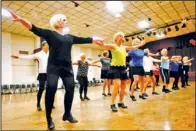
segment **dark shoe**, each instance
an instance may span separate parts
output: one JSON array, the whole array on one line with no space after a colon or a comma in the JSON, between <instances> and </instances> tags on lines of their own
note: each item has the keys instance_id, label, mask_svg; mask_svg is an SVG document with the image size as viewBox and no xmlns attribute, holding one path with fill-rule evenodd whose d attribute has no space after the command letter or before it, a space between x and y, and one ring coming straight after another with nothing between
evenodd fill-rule
<instances>
[{"instance_id":1,"label":"dark shoe","mask_svg":"<svg viewBox=\"0 0 196 131\"><path fill-rule=\"evenodd\" d=\"M143 96L148 97L147 93L143 93Z\"/></svg>"},{"instance_id":2,"label":"dark shoe","mask_svg":"<svg viewBox=\"0 0 196 131\"><path fill-rule=\"evenodd\" d=\"M53 130L55 127L54 123L53 122L51 116L48 120L47 118L48 128L49 130Z\"/></svg>"},{"instance_id":3,"label":"dark shoe","mask_svg":"<svg viewBox=\"0 0 196 131\"><path fill-rule=\"evenodd\" d=\"M165 93L170 93L171 91L169 89L165 89Z\"/></svg>"},{"instance_id":4,"label":"dark shoe","mask_svg":"<svg viewBox=\"0 0 196 131\"><path fill-rule=\"evenodd\" d=\"M138 96L140 97L139 98L143 99L144 101L146 99L143 94Z\"/></svg>"},{"instance_id":5,"label":"dark shoe","mask_svg":"<svg viewBox=\"0 0 196 131\"><path fill-rule=\"evenodd\" d=\"M180 90L180 88L178 87L176 87L176 90Z\"/></svg>"},{"instance_id":6,"label":"dark shoe","mask_svg":"<svg viewBox=\"0 0 196 131\"><path fill-rule=\"evenodd\" d=\"M111 108L113 112L118 112L118 111L114 103L112 106L111 104Z\"/></svg>"},{"instance_id":7,"label":"dark shoe","mask_svg":"<svg viewBox=\"0 0 196 131\"><path fill-rule=\"evenodd\" d=\"M136 89L141 89L138 87L136 87Z\"/></svg>"},{"instance_id":8,"label":"dark shoe","mask_svg":"<svg viewBox=\"0 0 196 131\"><path fill-rule=\"evenodd\" d=\"M158 95L160 94L156 92L152 92L152 95Z\"/></svg>"},{"instance_id":9,"label":"dark shoe","mask_svg":"<svg viewBox=\"0 0 196 131\"><path fill-rule=\"evenodd\" d=\"M84 101L84 99L81 95L80 97L81 101Z\"/></svg>"},{"instance_id":10,"label":"dark shoe","mask_svg":"<svg viewBox=\"0 0 196 131\"><path fill-rule=\"evenodd\" d=\"M111 93L108 93L108 96L111 96Z\"/></svg>"},{"instance_id":11,"label":"dark shoe","mask_svg":"<svg viewBox=\"0 0 196 131\"><path fill-rule=\"evenodd\" d=\"M128 107L123 104L125 103L118 103L118 107L120 107L126 109Z\"/></svg>"},{"instance_id":12,"label":"dark shoe","mask_svg":"<svg viewBox=\"0 0 196 131\"><path fill-rule=\"evenodd\" d=\"M149 85L146 87L151 87L151 85Z\"/></svg>"},{"instance_id":13,"label":"dark shoe","mask_svg":"<svg viewBox=\"0 0 196 131\"><path fill-rule=\"evenodd\" d=\"M177 90L177 88L176 87L172 87L172 90Z\"/></svg>"},{"instance_id":14,"label":"dark shoe","mask_svg":"<svg viewBox=\"0 0 196 131\"><path fill-rule=\"evenodd\" d=\"M184 86L180 87L183 88L187 88Z\"/></svg>"},{"instance_id":15,"label":"dark shoe","mask_svg":"<svg viewBox=\"0 0 196 131\"><path fill-rule=\"evenodd\" d=\"M37 105L37 110L40 111L42 110L41 105Z\"/></svg>"},{"instance_id":16,"label":"dark shoe","mask_svg":"<svg viewBox=\"0 0 196 131\"><path fill-rule=\"evenodd\" d=\"M137 91L136 87L134 90L135 91Z\"/></svg>"},{"instance_id":17,"label":"dark shoe","mask_svg":"<svg viewBox=\"0 0 196 131\"><path fill-rule=\"evenodd\" d=\"M131 96L129 97L133 100L131 101L136 101L135 96Z\"/></svg>"},{"instance_id":18,"label":"dark shoe","mask_svg":"<svg viewBox=\"0 0 196 131\"><path fill-rule=\"evenodd\" d=\"M161 86L158 84L156 84L156 86Z\"/></svg>"},{"instance_id":19,"label":"dark shoe","mask_svg":"<svg viewBox=\"0 0 196 131\"><path fill-rule=\"evenodd\" d=\"M186 84L186 86L190 86L192 85Z\"/></svg>"},{"instance_id":20,"label":"dark shoe","mask_svg":"<svg viewBox=\"0 0 196 131\"><path fill-rule=\"evenodd\" d=\"M104 93L101 94L106 97L107 95Z\"/></svg>"},{"instance_id":21,"label":"dark shoe","mask_svg":"<svg viewBox=\"0 0 196 131\"><path fill-rule=\"evenodd\" d=\"M75 119L72 115L68 116L63 115L63 121L67 121L66 120L70 122L71 123L77 123L79 121Z\"/></svg>"},{"instance_id":22,"label":"dark shoe","mask_svg":"<svg viewBox=\"0 0 196 131\"><path fill-rule=\"evenodd\" d=\"M86 95L84 98L84 99L89 100L90 100L90 97L89 99Z\"/></svg>"}]
</instances>

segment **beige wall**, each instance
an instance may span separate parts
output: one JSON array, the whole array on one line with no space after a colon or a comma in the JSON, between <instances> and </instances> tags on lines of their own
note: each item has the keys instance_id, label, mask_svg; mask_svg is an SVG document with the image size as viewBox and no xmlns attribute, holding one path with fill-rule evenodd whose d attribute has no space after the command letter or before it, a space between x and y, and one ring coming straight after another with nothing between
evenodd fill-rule
<instances>
[{"instance_id":1,"label":"beige wall","mask_svg":"<svg viewBox=\"0 0 196 131\"><path fill-rule=\"evenodd\" d=\"M4 32L2 32L2 84L17 84L28 83L37 82L36 80L38 72L38 68L37 64L38 63L33 60L29 60L13 59L9 56L14 55L19 55L19 50L29 51L31 55L33 49L38 48L39 42L39 38L28 37L16 35L10 33ZM98 58L98 54L100 50L76 46L74 45L72 49L72 61L76 61L80 59L80 53L84 53L86 54L88 58L92 58L93 60L97 60ZM94 76L96 79L100 79L100 68L94 67L90 67L89 72L88 76L90 81ZM75 77L77 70L77 66L73 66Z\"/></svg>"}]
</instances>

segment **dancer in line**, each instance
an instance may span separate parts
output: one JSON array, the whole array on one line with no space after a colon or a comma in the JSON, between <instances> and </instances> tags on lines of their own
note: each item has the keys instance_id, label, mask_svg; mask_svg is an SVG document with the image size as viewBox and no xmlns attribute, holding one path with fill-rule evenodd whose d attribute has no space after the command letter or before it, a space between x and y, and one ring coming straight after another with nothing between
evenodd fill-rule
<instances>
[{"instance_id":1,"label":"dancer in line","mask_svg":"<svg viewBox=\"0 0 196 131\"><path fill-rule=\"evenodd\" d=\"M131 58L132 56L132 71L134 79L134 81L131 88L130 93L130 99L131 97L132 101L136 101L136 99L134 95L134 90L137 83L140 83L141 87L140 88L140 93L139 98L143 99L144 101L146 98L144 92L145 87L144 86L144 79L145 73L143 65L143 57L147 55L152 56L158 56L158 54L154 54L149 52L148 53L143 51L144 50L138 49L134 49L136 50L132 50L128 52L128 54ZM137 45L142 42L142 43L146 41L141 41L141 40L137 38L133 40L132 45Z\"/></svg>"},{"instance_id":2,"label":"dancer in line","mask_svg":"<svg viewBox=\"0 0 196 131\"><path fill-rule=\"evenodd\" d=\"M29 21L19 16L9 9L9 11L12 15L13 21L17 21L21 22L24 26L32 32L40 37L42 37L48 42L49 48L49 55L47 69L47 85L45 99L46 115L48 127L50 129L56 128L52 120L51 114L54 101L54 97L57 89L58 80L60 76L62 80L66 91L64 99L64 110L63 121L64 121L68 120L69 122L74 123L79 122L72 116L71 111L72 103L74 95L74 76L72 67L71 56L71 49L73 44L83 44L88 43L103 44L98 40L94 40L91 38L84 38L75 36L70 34L66 34L65 30L67 27L67 19L65 15L61 14L57 14L52 16L50 20L50 24L53 29L54 30L44 29L37 27Z\"/></svg>"},{"instance_id":3,"label":"dancer in line","mask_svg":"<svg viewBox=\"0 0 196 131\"><path fill-rule=\"evenodd\" d=\"M178 57L171 56L173 57L171 57L170 66L170 77L173 77L174 78L173 87L172 85L172 90L179 90L178 84L179 74L179 65L177 61Z\"/></svg>"},{"instance_id":4,"label":"dancer in line","mask_svg":"<svg viewBox=\"0 0 196 131\"><path fill-rule=\"evenodd\" d=\"M122 45L125 41L124 33L122 32L117 32L114 36L114 40L115 44L104 44L103 42L99 42L103 44L99 44L106 49L111 51L112 55L112 57L110 69L109 74L111 77L112 80L113 78L114 85L113 89L112 94L111 108L113 112L117 112L119 110L116 108L115 101L116 97L120 87L120 95L119 93L120 99L118 105L118 107L126 109L128 107L125 105L123 99L124 101L125 90L127 79L128 79L126 69L126 55L127 55L126 51L136 49L144 45L146 43L143 41L141 42L136 45L128 47Z\"/></svg>"},{"instance_id":5,"label":"dancer in line","mask_svg":"<svg viewBox=\"0 0 196 131\"><path fill-rule=\"evenodd\" d=\"M111 62L111 58L109 58L109 53L106 49L105 51L104 49L103 56L102 58L101 56L99 60L94 62L94 64L98 62L101 62L102 66L101 71L101 79L104 79L103 86L103 91L102 95L105 96L107 96L105 92L105 89L107 85L108 91L108 96L111 96L110 87L111 83L110 76L108 74L108 70L109 72Z\"/></svg>"},{"instance_id":6,"label":"dancer in line","mask_svg":"<svg viewBox=\"0 0 196 131\"><path fill-rule=\"evenodd\" d=\"M39 62L39 73L37 79L39 82L39 89L37 95L37 110L40 111L42 110L41 105L40 103L43 92L45 88L45 84L47 79L46 71L48 59L49 54L48 52L49 48L48 50L48 45L46 41L43 41L41 45L42 46L42 50L39 52L32 55L20 56L16 56L12 55L11 57L15 59L27 59L25 60L37 59Z\"/></svg>"},{"instance_id":7,"label":"dancer in line","mask_svg":"<svg viewBox=\"0 0 196 131\"><path fill-rule=\"evenodd\" d=\"M155 85L156 87L155 83L156 84L154 75L153 74L153 62L161 62L161 60L155 59L150 56L144 56L143 59L143 65L146 77L144 88L144 96L148 97L148 95L146 93L146 88L151 81L152 85L152 95L159 95L159 93L155 92ZM150 51L148 48L143 50L145 51L143 52L150 53ZM159 54L156 55L159 56Z\"/></svg>"},{"instance_id":8,"label":"dancer in line","mask_svg":"<svg viewBox=\"0 0 196 131\"><path fill-rule=\"evenodd\" d=\"M158 63L154 63L153 68L153 73L155 77L156 81L156 86L160 86L159 83L159 79L160 71L160 67Z\"/></svg>"},{"instance_id":9,"label":"dancer in line","mask_svg":"<svg viewBox=\"0 0 196 131\"><path fill-rule=\"evenodd\" d=\"M189 71L189 67L193 64L190 62L194 60L194 58L188 59L188 57L186 56L184 57L183 58L183 68L184 78L185 86L191 86L188 84L188 80L189 76L188 73Z\"/></svg>"},{"instance_id":10,"label":"dancer in line","mask_svg":"<svg viewBox=\"0 0 196 131\"><path fill-rule=\"evenodd\" d=\"M89 64L86 60L86 55L83 53L81 53L80 56L80 60L77 61L79 62L75 62L71 63L74 65L78 65L77 78L78 82L79 80L80 88L79 90L80 96L81 101L84 101L86 98L86 100L90 100L91 99L87 96L88 88L88 70L89 66L95 66L100 67L99 65L91 64ZM84 91L84 97L83 97L82 93L83 95L83 89Z\"/></svg>"},{"instance_id":11,"label":"dancer in line","mask_svg":"<svg viewBox=\"0 0 196 131\"><path fill-rule=\"evenodd\" d=\"M183 70L183 65L182 58L180 55L177 59L178 64L179 66L178 65L179 68L178 69L179 75L178 82L180 78L181 80L181 88L186 88L185 85L184 75Z\"/></svg>"}]
</instances>

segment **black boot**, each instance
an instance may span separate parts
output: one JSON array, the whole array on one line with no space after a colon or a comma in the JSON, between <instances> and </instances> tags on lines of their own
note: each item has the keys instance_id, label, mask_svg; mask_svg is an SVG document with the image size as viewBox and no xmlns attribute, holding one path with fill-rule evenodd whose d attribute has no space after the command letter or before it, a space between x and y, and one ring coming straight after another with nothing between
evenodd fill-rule
<instances>
[{"instance_id":1,"label":"black boot","mask_svg":"<svg viewBox=\"0 0 196 131\"><path fill-rule=\"evenodd\" d=\"M81 101L84 101L84 97L83 99L82 94L80 94L80 97Z\"/></svg>"},{"instance_id":2,"label":"black boot","mask_svg":"<svg viewBox=\"0 0 196 131\"><path fill-rule=\"evenodd\" d=\"M123 104L125 103L118 103L118 107L120 107L126 109L128 107Z\"/></svg>"},{"instance_id":3,"label":"black boot","mask_svg":"<svg viewBox=\"0 0 196 131\"><path fill-rule=\"evenodd\" d=\"M111 96L111 93L108 93L108 96Z\"/></svg>"},{"instance_id":4,"label":"black boot","mask_svg":"<svg viewBox=\"0 0 196 131\"><path fill-rule=\"evenodd\" d=\"M40 104L37 104L37 110L39 111L43 110L42 109Z\"/></svg>"},{"instance_id":5,"label":"black boot","mask_svg":"<svg viewBox=\"0 0 196 131\"><path fill-rule=\"evenodd\" d=\"M48 129L51 130L55 128L55 126L53 122L51 117L48 117L47 119Z\"/></svg>"},{"instance_id":6,"label":"black boot","mask_svg":"<svg viewBox=\"0 0 196 131\"><path fill-rule=\"evenodd\" d=\"M131 96L130 94L130 99L131 97L132 101L136 101L135 96Z\"/></svg>"},{"instance_id":7,"label":"black boot","mask_svg":"<svg viewBox=\"0 0 196 131\"><path fill-rule=\"evenodd\" d=\"M158 95L160 94L156 92L152 92L152 95Z\"/></svg>"},{"instance_id":8,"label":"black boot","mask_svg":"<svg viewBox=\"0 0 196 131\"><path fill-rule=\"evenodd\" d=\"M90 98L86 96L85 95L84 99L89 100L90 100Z\"/></svg>"},{"instance_id":9,"label":"black boot","mask_svg":"<svg viewBox=\"0 0 196 131\"><path fill-rule=\"evenodd\" d=\"M147 93L143 93L143 96L148 97L148 94Z\"/></svg>"},{"instance_id":10,"label":"black boot","mask_svg":"<svg viewBox=\"0 0 196 131\"><path fill-rule=\"evenodd\" d=\"M140 97L139 98L143 99L144 101L146 99L143 94L138 96Z\"/></svg>"},{"instance_id":11,"label":"black boot","mask_svg":"<svg viewBox=\"0 0 196 131\"><path fill-rule=\"evenodd\" d=\"M64 113L63 117L63 121L67 121L66 120L70 122L71 123L77 123L79 121L75 119L72 115L71 113L69 116L66 116Z\"/></svg>"},{"instance_id":12,"label":"black boot","mask_svg":"<svg viewBox=\"0 0 196 131\"><path fill-rule=\"evenodd\" d=\"M113 112L118 112L118 111L114 103L112 106L111 104L111 108Z\"/></svg>"},{"instance_id":13,"label":"black boot","mask_svg":"<svg viewBox=\"0 0 196 131\"><path fill-rule=\"evenodd\" d=\"M106 97L107 96L106 93L102 93L102 95Z\"/></svg>"}]
</instances>

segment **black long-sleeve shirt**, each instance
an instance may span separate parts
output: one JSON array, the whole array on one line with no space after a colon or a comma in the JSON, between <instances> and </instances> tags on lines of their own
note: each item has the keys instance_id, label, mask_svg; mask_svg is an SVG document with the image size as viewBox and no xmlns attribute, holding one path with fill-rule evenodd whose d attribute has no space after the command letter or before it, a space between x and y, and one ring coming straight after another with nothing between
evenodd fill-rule
<instances>
[{"instance_id":1,"label":"black long-sleeve shirt","mask_svg":"<svg viewBox=\"0 0 196 131\"><path fill-rule=\"evenodd\" d=\"M39 36L44 38L47 42L49 46L49 57L48 64L53 63L54 65L56 61L58 64L58 60L60 62L71 62L71 49L73 44L77 44L92 43L92 38L85 38L79 37L72 35L68 34L62 35L58 33L55 31L50 30L46 29L42 29L37 27L34 25L32 25L32 27L31 31L35 34Z\"/></svg>"},{"instance_id":2,"label":"black long-sleeve shirt","mask_svg":"<svg viewBox=\"0 0 196 131\"><path fill-rule=\"evenodd\" d=\"M50 30L46 29L43 29L39 28L32 24L32 29L29 31L31 31L35 34L39 36L44 38L47 42L49 46L49 51L48 66L54 67L57 66L57 67L60 66L67 65L71 64L71 49L73 44L79 44L92 43L93 39L91 38L85 38L79 37L72 35L68 34L62 35L58 33L55 31ZM49 73L52 70L55 68L49 68Z\"/></svg>"}]
</instances>

